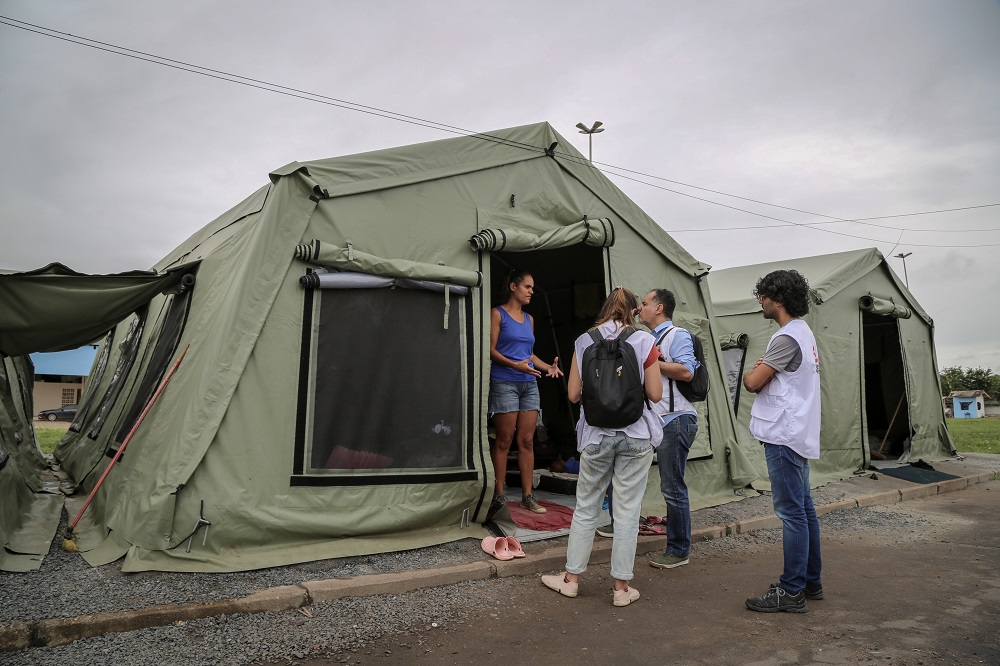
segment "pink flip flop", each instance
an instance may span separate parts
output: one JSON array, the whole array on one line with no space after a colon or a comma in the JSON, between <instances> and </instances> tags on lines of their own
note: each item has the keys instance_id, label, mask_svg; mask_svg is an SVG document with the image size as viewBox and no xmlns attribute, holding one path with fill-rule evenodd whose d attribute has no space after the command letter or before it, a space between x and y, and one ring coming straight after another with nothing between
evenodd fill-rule
<instances>
[{"instance_id":1,"label":"pink flip flop","mask_svg":"<svg viewBox=\"0 0 1000 666\"><path fill-rule=\"evenodd\" d=\"M526 556L521 545L518 540L513 537L506 537L507 544L509 553L516 558L523 558Z\"/></svg>"},{"instance_id":2,"label":"pink flip flop","mask_svg":"<svg viewBox=\"0 0 1000 666\"><path fill-rule=\"evenodd\" d=\"M513 559L514 555L509 552L506 538L500 537L485 537L481 544L482 549L488 554L499 560L504 561Z\"/></svg>"}]
</instances>

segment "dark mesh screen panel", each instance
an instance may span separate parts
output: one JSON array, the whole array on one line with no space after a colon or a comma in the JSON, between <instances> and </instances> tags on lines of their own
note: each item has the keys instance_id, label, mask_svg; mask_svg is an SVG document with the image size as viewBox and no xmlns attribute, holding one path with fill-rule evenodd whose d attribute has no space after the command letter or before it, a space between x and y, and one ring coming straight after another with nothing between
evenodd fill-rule
<instances>
[{"instance_id":1,"label":"dark mesh screen panel","mask_svg":"<svg viewBox=\"0 0 1000 666\"><path fill-rule=\"evenodd\" d=\"M77 413L68 429L74 432L80 432L92 406L96 390L102 379L107 365L113 342L114 328L105 336L102 344L100 357L93 371L87 380L87 386L84 396L79 405Z\"/></svg>"},{"instance_id":2,"label":"dark mesh screen panel","mask_svg":"<svg viewBox=\"0 0 1000 666\"><path fill-rule=\"evenodd\" d=\"M87 435L91 439L97 439L104 424L123 386L136 358L144 326L148 308L144 307L141 311L136 311L127 334L120 344L121 352L111 381L101 401L101 406Z\"/></svg>"},{"instance_id":3,"label":"dark mesh screen panel","mask_svg":"<svg viewBox=\"0 0 1000 666\"><path fill-rule=\"evenodd\" d=\"M722 351L724 368L725 368L728 385L729 393L735 409L738 409L739 395L746 353L746 348L735 347L735 348L726 349Z\"/></svg>"},{"instance_id":4,"label":"dark mesh screen panel","mask_svg":"<svg viewBox=\"0 0 1000 666\"><path fill-rule=\"evenodd\" d=\"M379 470L432 470L461 467L463 460L462 326L458 312L466 307L467 298L452 295L447 329L443 328L445 303L444 294L416 289L329 289L319 291L320 309L316 349L312 439L308 471L336 470L344 473Z\"/></svg>"},{"instance_id":5,"label":"dark mesh screen panel","mask_svg":"<svg viewBox=\"0 0 1000 666\"><path fill-rule=\"evenodd\" d=\"M122 443L131 431L140 415L155 392L167 369L171 364L181 336L190 306L191 290L186 288L182 293L172 295L170 303L139 389L135 393L132 403L116 437L116 442Z\"/></svg>"}]
</instances>

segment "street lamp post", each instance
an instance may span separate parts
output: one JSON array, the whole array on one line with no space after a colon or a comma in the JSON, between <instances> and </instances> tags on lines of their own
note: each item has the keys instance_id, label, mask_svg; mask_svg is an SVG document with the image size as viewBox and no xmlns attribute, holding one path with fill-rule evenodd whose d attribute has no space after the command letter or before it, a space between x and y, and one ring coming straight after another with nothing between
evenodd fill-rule
<instances>
[{"instance_id":1,"label":"street lamp post","mask_svg":"<svg viewBox=\"0 0 1000 666\"><path fill-rule=\"evenodd\" d=\"M906 268L905 259L912 254L912 252L902 253L902 252L894 256L897 258L899 258L902 260L904 271L904 280L908 289L908 277Z\"/></svg>"},{"instance_id":2,"label":"street lamp post","mask_svg":"<svg viewBox=\"0 0 1000 666\"><path fill-rule=\"evenodd\" d=\"M579 133L588 135L588 158L592 163L592 138L593 134L603 132L604 128L600 127L604 124L600 121L595 121L591 127L588 127L582 123L577 123L576 127L579 128Z\"/></svg>"}]
</instances>

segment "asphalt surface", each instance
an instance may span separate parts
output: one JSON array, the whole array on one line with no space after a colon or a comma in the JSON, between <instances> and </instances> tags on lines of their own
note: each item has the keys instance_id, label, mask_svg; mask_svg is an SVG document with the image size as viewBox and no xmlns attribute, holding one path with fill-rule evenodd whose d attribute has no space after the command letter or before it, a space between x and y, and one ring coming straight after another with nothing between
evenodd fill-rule
<instances>
[{"instance_id":1,"label":"asphalt surface","mask_svg":"<svg viewBox=\"0 0 1000 666\"><path fill-rule=\"evenodd\" d=\"M806 614L760 614L745 609L744 598L763 592L780 574L781 550L775 535L728 537L742 542L740 549L696 548L689 565L670 570L653 569L639 557L633 583L643 596L629 607L613 608L608 565L597 565L584 574L579 597L568 599L543 587L534 575L482 590L481 611L450 625L386 637L361 652L298 662L305 666L339 663L376 664L550 664L554 662L606 664L890 664L1000 664L1000 481L990 481L964 490L889 506L845 512L869 517L854 524L838 525L827 514L823 532L825 600L809 602Z\"/></svg>"}]
</instances>

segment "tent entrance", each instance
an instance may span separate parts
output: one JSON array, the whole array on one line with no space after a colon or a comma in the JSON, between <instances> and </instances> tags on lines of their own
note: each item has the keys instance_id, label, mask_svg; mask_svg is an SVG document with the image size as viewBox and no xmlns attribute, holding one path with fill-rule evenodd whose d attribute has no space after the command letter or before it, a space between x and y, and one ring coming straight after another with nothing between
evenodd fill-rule
<instances>
[{"instance_id":1,"label":"tent entrance","mask_svg":"<svg viewBox=\"0 0 1000 666\"><path fill-rule=\"evenodd\" d=\"M554 380L543 377L538 381L541 403L541 425L535 430L535 469L549 468L551 462L561 456L564 461L576 454L575 426L579 412L578 406L569 403L566 391L566 384L576 338L592 326L606 294L605 265L605 251L582 243L556 249L520 252L495 252L490 254L490 302L493 307L499 306L504 282L512 267L530 272L534 280L535 290L532 302L524 309L534 318L535 354L548 364L559 355L559 365L567 377ZM507 469L517 476L516 442L511 448ZM520 482L511 478L515 487Z\"/></svg>"},{"instance_id":2,"label":"tent entrance","mask_svg":"<svg viewBox=\"0 0 1000 666\"><path fill-rule=\"evenodd\" d=\"M911 432L902 348L898 321L894 318L881 316L862 311L864 378L863 392L867 425L867 443L873 459L898 459L908 449Z\"/></svg>"}]
</instances>

